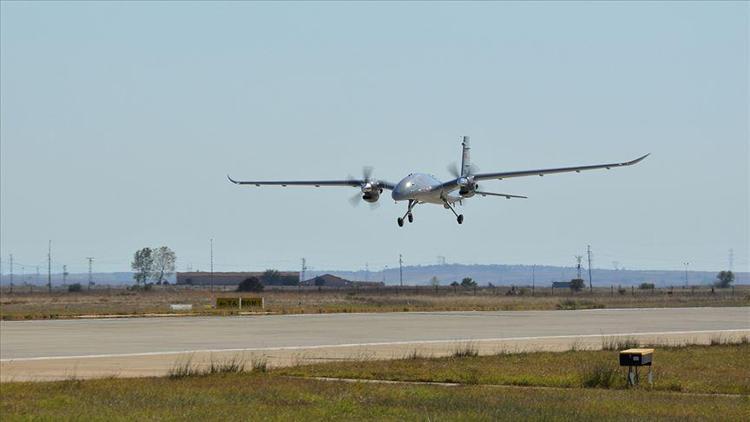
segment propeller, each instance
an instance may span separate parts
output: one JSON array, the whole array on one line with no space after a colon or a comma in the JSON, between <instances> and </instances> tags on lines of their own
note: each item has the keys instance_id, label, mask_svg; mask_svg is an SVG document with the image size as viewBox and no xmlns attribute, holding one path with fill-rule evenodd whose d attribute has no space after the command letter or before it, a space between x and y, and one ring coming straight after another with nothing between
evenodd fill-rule
<instances>
[{"instance_id":1,"label":"propeller","mask_svg":"<svg viewBox=\"0 0 750 422\"><path fill-rule=\"evenodd\" d=\"M372 179L372 176L375 169L371 166L363 166L362 171L362 177L361 181L363 181L360 187L360 192L358 192L353 196L349 198L349 202L352 206L357 207L362 201L362 195L366 189L378 189L379 187L377 181ZM374 202L368 202L371 209L377 209L380 205L378 201ZM348 180L352 181L357 180L349 174Z\"/></svg>"}]
</instances>

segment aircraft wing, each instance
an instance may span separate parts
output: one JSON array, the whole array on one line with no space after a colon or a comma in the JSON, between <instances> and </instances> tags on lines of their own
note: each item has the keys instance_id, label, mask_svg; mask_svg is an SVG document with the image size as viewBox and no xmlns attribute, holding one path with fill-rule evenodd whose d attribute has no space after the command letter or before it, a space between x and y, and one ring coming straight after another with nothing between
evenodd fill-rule
<instances>
[{"instance_id":1,"label":"aircraft wing","mask_svg":"<svg viewBox=\"0 0 750 422\"><path fill-rule=\"evenodd\" d=\"M529 170L508 172L486 173L481 173L474 175L474 180L487 180L496 179L501 180L507 178L530 176L543 176L546 174L550 174L570 172L575 172L580 173L581 171L599 169L608 169L616 167L630 166L638 163L650 155L649 153L632 161L625 162L593 165L572 167L553 168L549 169Z\"/></svg>"},{"instance_id":2,"label":"aircraft wing","mask_svg":"<svg viewBox=\"0 0 750 422\"><path fill-rule=\"evenodd\" d=\"M340 180L316 180L298 181L294 180L284 181L240 181L232 179L230 176L227 176L228 180L233 183L240 185L253 185L258 187L266 185L267 186L280 186L284 187L291 186L311 186L316 187L327 186L360 187L369 181L356 179ZM370 182L378 184L381 187L385 189L393 189L394 185L390 183L378 180L370 180Z\"/></svg>"},{"instance_id":3,"label":"aircraft wing","mask_svg":"<svg viewBox=\"0 0 750 422\"><path fill-rule=\"evenodd\" d=\"M572 172L580 173L582 171L600 169L609 169L617 167L631 166L640 162L651 154L646 154L634 160L625 162L592 165L571 167L551 168L547 169L527 170L506 172L486 173L480 173L473 175L474 181L490 180L494 179L501 180L508 178L531 176L542 176L549 174ZM458 187L458 178L442 185L444 188L455 189Z\"/></svg>"}]
</instances>

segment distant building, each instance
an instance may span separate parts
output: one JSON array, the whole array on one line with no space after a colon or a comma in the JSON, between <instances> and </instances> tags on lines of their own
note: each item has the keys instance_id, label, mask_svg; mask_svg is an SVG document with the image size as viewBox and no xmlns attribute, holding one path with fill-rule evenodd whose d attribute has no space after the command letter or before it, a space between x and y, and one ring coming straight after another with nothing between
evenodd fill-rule
<instances>
[{"instance_id":1,"label":"distant building","mask_svg":"<svg viewBox=\"0 0 750 422\"><path fill-rule=\"evenodd\" d=\"M552 288L558 288L571 289L572 287L571 282L553 282L552 284Z\"/></svg>"},{"instance_id":2,"label":"distant building","mask_svg":"<svg viewBox=\"0 0 750 422\"><path fill-rule=\"evenodd\" d=\"M386 285L381 282L370 282L352 281L330 274L324 274L302 282L303 287L304 286L333 287L337 288L344 287L380 287Z\"/></svg>"},{"instance_id":3,"label":"distant building","mask_svg":"<svg viewBox=\"0 0 750 422\"><path fill-rule=\"evenodd\" d=\"M296 284L299 280L299 272L279 272L278 282L268 283L264 278L265 272L214 272L213 275L209 272L176 272L176 284L181 285L193 285L204 286L211 285L213 277L213 285L218 286L237 286L241 282L250 277L256 277L262 281L267 285L283 285Z\"/></svg>"}]
</instances>

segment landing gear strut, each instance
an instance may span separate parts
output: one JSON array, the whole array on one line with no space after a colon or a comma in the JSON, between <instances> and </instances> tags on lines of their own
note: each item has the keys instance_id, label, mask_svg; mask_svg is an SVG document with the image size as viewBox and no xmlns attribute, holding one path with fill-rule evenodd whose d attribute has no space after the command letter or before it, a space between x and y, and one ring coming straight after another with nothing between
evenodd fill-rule
<instances>
[{"instance_id":1,"label":"landing gear strut","mask_svg":"<svg viewBox=\"0 0 750 422\"><path fill-rule=\"evenodd\" d=\"M407 218L409 223L413 223L414 219L412 212L412 208L417 204L417 201L413 200L409 200L408 208L407 211L403 217L399 217L397 220L399 227L403 227L404 223L404 219Z\"/></svg>"},{"instance_id":2,"label":"landing gear strut","mask_svg":"<svg viewBox=\"0 0 750 422\"><path fill-rule=\"evenodd\" d=\"M457 214L453 207L452 208L451 204L447 201L444 202L445 207L451 210L456 217L458 224L462 224L464 220L464 218L463 214Z\"/></svg>"}]
</instances>

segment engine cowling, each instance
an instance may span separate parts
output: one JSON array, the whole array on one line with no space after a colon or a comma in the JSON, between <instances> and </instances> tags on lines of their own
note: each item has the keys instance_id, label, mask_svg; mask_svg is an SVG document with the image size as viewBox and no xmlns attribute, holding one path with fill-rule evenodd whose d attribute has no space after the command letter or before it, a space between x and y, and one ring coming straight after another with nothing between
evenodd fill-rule
<instances>
[{"instance_id":1,"label":"engine cowling","mask_svg":"<svg viewBox=\"0 0 750 422\"><path fill-rule=\"evenodd\" d=\"M459 190L459 194L463 197L470 197L474 196L475 192L478 187L478 184L474 182L473 177L462 177L458 180Z\"/></svg>"},{"instance_id":2,"label":"engine cowling","mask_svg":"<svg viewBox=\"0 0 750 422\"><path fill-rule=\"evenodd\" d=\"M367 182L361 187L362 193L362 199L367 202L374 203L378 201L381 194L383 190L377 183Z\"/></svg>"}]
</instances>

